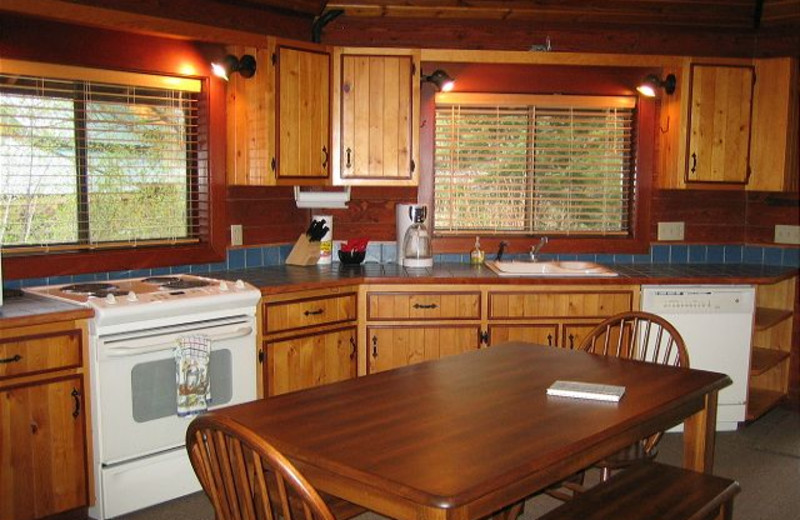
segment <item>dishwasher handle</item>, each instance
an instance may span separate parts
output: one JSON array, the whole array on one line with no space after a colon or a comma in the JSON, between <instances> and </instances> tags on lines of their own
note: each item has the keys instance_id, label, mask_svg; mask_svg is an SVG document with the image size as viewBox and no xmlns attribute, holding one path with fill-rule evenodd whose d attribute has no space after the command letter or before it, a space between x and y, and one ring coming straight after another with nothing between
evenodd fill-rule
<instances>
[{"instance_id":1,"label":"dishwasher handle","mask_svg":"<svg viewBox=\"0 0 800 520\"><path fill-rule=\"evenodd\" d=\"M111 347L107 346L103 349L103 355L109 357L126 357L161 351L174 349L176 345L174 340L167 341L159 340L154 341L151 337L149 340L145 339L128 341L123 345ZM247 326L229 332L213 335L207 335L212 342L239 338L249 336L253 331L253 327Z\"/></svg>"}]
</instances>

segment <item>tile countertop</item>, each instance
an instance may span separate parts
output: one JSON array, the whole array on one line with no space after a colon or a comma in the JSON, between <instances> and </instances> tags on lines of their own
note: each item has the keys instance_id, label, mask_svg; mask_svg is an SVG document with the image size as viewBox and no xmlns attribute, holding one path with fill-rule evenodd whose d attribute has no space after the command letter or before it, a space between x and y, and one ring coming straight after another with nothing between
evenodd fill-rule
<instances>
[{"instance_id":1,"label":"tile countertop","mask_svg":"<svg viewBox=\"0 0 800 520\"><path fill-rule=\"evenodd\" d=\"M799 274L796 268L742 264L619 264L608 266L620 275L613 277L501 277L483 265L476 266L456 263L440 263L431 268L407 269L395 264L364 264L357 266L345 266L335 263L331 265L306 267L286 266L264 267L211 273L210 276L232 280L241 279L259 288L266 295L295 290L300 290L365 283L382 284L476 284L556 285L571 284L583 285L646 284L760 284L773 283Z\"/></svg>"},{"instance_id":2,"label":"tile countertop","mask_svg":"<svg viewBox=\"0 0 800 520\"><path fill-rule=\"evenodd\" d=\"M0 308L0 335L5 328L36 325L58 321L65 321L91 318L94 314L90 308L28 294L11 291L4 292L3 304Z\"/></svg>"}]
</instances>

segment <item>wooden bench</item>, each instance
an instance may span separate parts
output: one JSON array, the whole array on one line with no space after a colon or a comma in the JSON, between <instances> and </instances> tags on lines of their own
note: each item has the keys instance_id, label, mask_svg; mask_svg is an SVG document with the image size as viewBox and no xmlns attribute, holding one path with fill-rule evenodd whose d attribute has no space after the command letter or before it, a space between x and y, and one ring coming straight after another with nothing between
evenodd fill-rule
<instances>
[{"instance_id":1,"label":"wooden bench","mask_svg":"<svg viewBox=\"0 0 800 520\"><path fill-rule=\"evenodd\" d=\"M739 484L732 480L654 462L644 462L614 475L607 481L599 484L545 515L539 520L602 520L704 520L718 518L728 520L732 519L733 499L740 490Z\"/></svg>"}]
</instances>

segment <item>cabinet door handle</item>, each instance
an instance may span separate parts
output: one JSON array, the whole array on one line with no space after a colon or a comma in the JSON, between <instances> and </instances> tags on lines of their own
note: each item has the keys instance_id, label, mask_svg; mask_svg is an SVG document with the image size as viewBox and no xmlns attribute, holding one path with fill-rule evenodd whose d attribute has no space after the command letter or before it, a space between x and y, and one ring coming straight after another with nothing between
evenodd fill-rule
<instances>
[{"instance_id":1,"label":"cabinet door handle","mask_svg":"<svg viewBox=\"0 0 800 520\"><path fill-rule=\"evenodd\" d=\"M552 334L548 334L547 338L548 342L548 346L553 346L553 338Z\"/></svg>"},{"instance_id":2,"label":"cabinet door handle","mask_svg":"<svg viewBox=\"0 0 800 520\"><path fill-rule=\"evenodd\" d=\"M483 344L487 346L489 345L489 339L490 339L488 330L484 331L479 330L478 334L479 338L479 347L480 349L480 344Z\"/></svg>"},{"instance_id":3,"label":"cabinet door handle","mask_svg":"<svg viewBox=\"0 0 800 520\"><path fill-rule=\"evenodd\" d=\"M693 175L696 171L697 161L697 157L696 153L692 153L691 157L692 159L692 165L690 170Z\"/></svg>"},{"instance_id":4,"label":"cabinet door handle","mask_svg":"<svg viewBox=\"0 0 800 520\"><path fill-rule=\"evenodd\" d=\"M22 356L18 354L8 358L0 359L0 364L18 362L22 360Z\"/></svg>"},{"instance_id":5,"label":"cabinet door handle","mask_svg":"<svg viewBox=\"0 0 800 520\"><path fill-rule=\"evenodd\" d=\"M80 399L81 395L79 391L74 387L71 395L74 399L75 403L75 407L72 413L72 417L76 418L80 415L81 407L81 401Z\"/></svg>"},{"instance_id":6,"label":"cabinet door handle","mask_svg":"<svg viewBox=\"0 0 800 520\"><path fill-rule=\"evenodd\" d=\"M374 335L372 338L372 347L373 345L372 354L373 358L375 358L378 356L377 347L378 340L377 336Z\"/></svg>"},{"instance_id":7,"label":"cabinet door handle","mask_svg":"<svg viewBox=\"0 0 800 520\"><path fill-rule=\"evenodd\" d=\"M572 351L574 348L574 342L575 336L572 334L571 333L568 337L569 341L569 347Z\"/></svg>"},{"instance_id":8,"label":"cabinet door handle","mask_svg":"<svg viewBox=\"0 0 800 520\"><path fill-rule=\"evenodd\" d=\"M351 148L348 147L346 150L346 168L349 169L352 167L351 158L352 152Z\"/></svg>"},{"instance_id":9,"label":"cabinet door handle","mask_svg":"<svg viewBox=\"0 0 800 520\"><path fill-rule=\"evenodd\" d=\"M435 309L439 306L438 305L434 303L430 304L423 304L415 303L412 308L419 309Z\"/></svg>"},{"instance_id":10,"label":"cabinet door handle","mask_svg":"<svg viewBox=\"0 0 800 520\"><path fill-rule=\"evenodd\" d=\"M355 339L352 337L350 337L350 342L352 349L349 357L350 357L351 360L355 359L356 355L357 346L356 345Z\"/></svg>"},{"instance_id":11,"label":"cabinet door handle","mask_svg":"<svg viewBox=\"0 0 800 520\"><path fill-rule=\"evenodd\" d=\"M327 148L328 147L323 146L322 151L324 158L322 164L322 168L327 168L329 159L329 154Z\"/></svg>"},{"instance_id":12,"label":"cabinet door handle","mask_svg":"<svg viewBox=\"0 0 800 520\"><path fill-rule=\"evenodd\" d=\"M324 310L320 308L314 311L306 310L304 313L305 316L311 316L320 315L324 313Z\"/></svg>"}]
</instances>

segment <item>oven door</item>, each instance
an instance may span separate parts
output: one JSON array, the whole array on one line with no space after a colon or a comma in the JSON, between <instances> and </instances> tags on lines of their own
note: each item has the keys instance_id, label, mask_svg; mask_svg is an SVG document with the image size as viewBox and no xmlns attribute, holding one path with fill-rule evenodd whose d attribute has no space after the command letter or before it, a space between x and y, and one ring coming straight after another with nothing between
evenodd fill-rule
<instances>
[{"instance_id":1,"label":"oven door","mask_svg":"<svg viewBox=\"0 0 800 520\"><path fill-rule=\"evenodd\" d=\"M192 417L178 417L177 412L176 362L174 356L176 340L185 335L204 334L212 339L212 348L209 366L211 389L211 408L245 402L256 399L256 343L255 318L251 316L235 317L97 337L95 357L98 361L96 376L96 393L94 397L98 416L100 463L110 465L185 445L185 432Z\"/></svg>"}]
</instances>

